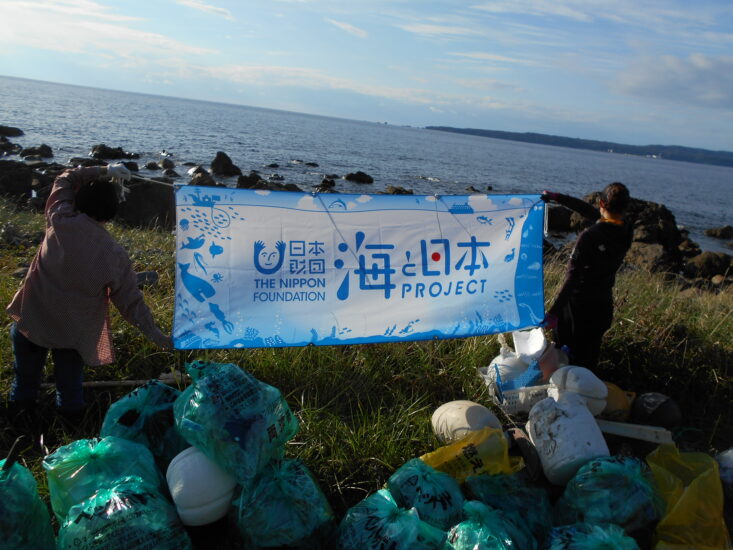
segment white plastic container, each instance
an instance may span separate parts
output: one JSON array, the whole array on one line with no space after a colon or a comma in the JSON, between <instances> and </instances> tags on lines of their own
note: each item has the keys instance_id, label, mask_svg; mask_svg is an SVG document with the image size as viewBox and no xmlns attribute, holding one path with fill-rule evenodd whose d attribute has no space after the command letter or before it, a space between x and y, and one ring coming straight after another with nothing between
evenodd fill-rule
<instances>
[{"instance_id":1,"label":"white plastic container","mask_svg":"<svg viewBox=\"0 0 733 550\"><path fill-rule=\"evenodd\" d=\"M598 415L606 408L606 398L608 394L608 386L589 369L582 367L569 365L560 368L553 373L549 380L550 386L548 390L548 396L557 400L564 392L571 392L580 396L594 417Z\"/></svg>"},{"instance_id":2,"label":"white plastic container","mask_svg":"<svg viewBox=\"0 0 733 550\"><path fill-rule=\"evenodd\" d=\"M585 405L583 397L571 392L561 394L557 402L552 398L547 398L535 404L530 411L526 429L529 436L538 453L545 475L550 482L557 485L565 485L575 474L580 467L591 459L609 455L609 450L601 431L593 416Z\"/></svg>"},{"instance_id":3,"label":"white plastic container","mask_svg":"<svg viewBox=\"0 0 733 550\"><path fill-rule=\"evenodd\" d=\"M227 514L236 484L236 480L203 454L200 450L194 447L189 447L174 457L167 470L166 477L171 495L182 523L189 526L199 526L214 522Z\"/></svg>"},{"instance_id":4,"label":"white plastic container","mask_svg":"<svg viewBox=\"0 0 733 550\"><path fill-rule=\"evenodd\" d=\"M529 364L533 361L539 360L547 345L543 329L538 327L530 330L514 331L512 335L514 343L515 353L525 364Z\"/></svg>"},{"instance_id":5,"label":"white plastic container","mask_svg":"<svg viewBox=\"0 0 733 550\"><path fill-rule=\"evenodd\" d=\"M443 404L434 411L431 421L434 432L440 441L445 444L453 442L463 438L473 431L477 431L486 427L501 429L501 424L497 417L485 406L471 401L459 400Z\"/></svg>"},{"instance_id":6,"label":"white plastic container","mask_svg":"<svg viewBox=\"0 0 733 550\"><path fill-rule=\"evenodd\" d=\"M489 366L484 368L485 377L489 381L498 383L498 376L502 382L503 383L513 380L527 370L528 364L523 361L513 352L508 348L502 347L499 355L493 358Z\"/></svg>"}]
</instances>

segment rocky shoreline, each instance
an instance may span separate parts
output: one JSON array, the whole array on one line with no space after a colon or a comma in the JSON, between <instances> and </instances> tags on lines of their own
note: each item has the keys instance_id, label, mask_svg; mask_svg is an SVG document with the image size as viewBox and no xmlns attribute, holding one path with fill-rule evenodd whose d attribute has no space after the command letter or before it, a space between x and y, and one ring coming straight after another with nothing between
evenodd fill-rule
<instances>
[{"instance_id":1,"label":"rocky shoreline","mask_svg":"<svg viewBox=\"0 0 733 550\"><path fill-rule=\"evenodd\" d=\"M24 148L8 139L24 135L20 128L0 125L0 194L11 197L17 204L41 211L56 176L70 167L104 165L111 161L122 162L135 174L146 171L145 178L167 183L182 183L186 176L190 185L302 192L337 193L337 180L367 185L375 182L370 175L360 171L343 175L325 174L310 190L302 189L293 183L284 183L284 178L275 172L265 176L258 170L251 170L246 175L224 152L218 151L208 167L189 162L177 162L170 153L161 150L159 162L151 161L139 166L139 154L103 144L93 145L88 157L74 157L64 164L55 161L52 149L47 144ZM720 252L702 251L685 230L678 227L673 214L663 205L633 198L627 218L634 226L633 244L626 258L627 268L663 273L670 279L680 281L686 292L727 290L733 283L733 256ZM126 202L122 203L117 217L120 222L134 227L173 229L175 224L174 188L133 179ZM586 223L580 216L561 206L548 205L548 221L550 233L561 238L584 229ZM706 229L707 236L730 241L733 237L733 226ZM558 248L546 241L545 248L548 255L567 256L572 248L572 242ZM23 238L10 228L1 228L0 241L8 245ZM413 194L412 190L389 185L381 194ZM598 206L599 193L592 193L583 199ZM292 160L309 168L318 168L318 163ZM268 170L277 170L279 164L271 163L262 168ZM220 178L236 179L236 184L224 184ZM733 248L733 240L726 245Z\"/></svg>"}]
</instances>

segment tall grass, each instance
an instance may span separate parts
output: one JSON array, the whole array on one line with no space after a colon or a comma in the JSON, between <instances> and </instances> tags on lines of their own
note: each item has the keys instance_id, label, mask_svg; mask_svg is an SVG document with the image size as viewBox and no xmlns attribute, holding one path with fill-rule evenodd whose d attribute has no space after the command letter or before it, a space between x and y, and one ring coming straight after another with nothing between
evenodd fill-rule
<instances>
[{"instance_id":1,"label":"tall grass","mask_svg":"<svg viewBox=\"0 0 733 550\"><path fill-rule=\"evenodd\" d=\"M280 389L300 421L300 432L288 446L288 455L302 459L313 472L338 515L370 493L382 487L389 475L405 461L434 449L438 444L430 428L431 413L443 402L465 398L489 405L488 393L475 371L498 353L499 345L495 335L453 340L370 345L243 350L161 352L113 312L114 339L117 356L115 364L87 369L86 380L147 379L171 369L183 369L185 362L195 358L238 364L260 379ZM603 378L638 393L655 390L670 395L680 404L688 434L686 445L710 452L733 446L730 367L733 356L733 294L729 291L721 294L680 292L680 288L659 276L627 269L618 276L616 321L604 340L599 373ZM138 271L157 270L160 283L145 291L146 299L163 330L170 331L173 313L174 239L169 233L125 228L110 223L109 230L129 252ZM72 430L53 419L52 392L42 396L42 407L51 422L44 440L51 450L74 439L97 436L106 408L127 390L88 390L87 398L91 406L84 423ZM0 249L0 303L7 304L21 282L10 275L22 263L30 260L36 249L6 248ZM0 333L0 391L6 394L12 380L12 355L8 337L9 319L5 316ZM43 228L43 217L16 211L8 202L0 202L0 219L16 225L24 233ZM564 267L560 262L546 265L546 299L550 303L561 283ZM45 483L40 465L42 453L29 446L24 456L44 491ZM10 447L10 431L6 426L0 442L0 453Z\"/></svg>"}]
</instances>

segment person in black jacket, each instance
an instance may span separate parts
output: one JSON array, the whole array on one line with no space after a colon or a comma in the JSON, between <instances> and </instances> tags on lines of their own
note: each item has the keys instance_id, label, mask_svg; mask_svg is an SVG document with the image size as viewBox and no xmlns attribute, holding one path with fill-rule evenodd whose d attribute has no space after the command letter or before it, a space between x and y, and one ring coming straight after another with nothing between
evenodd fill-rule
<instances>
[{"instance_id":1,"label":"person in black jacket","mask_svg":"<svg viewBox=\"0 0 733 550\"><path fill-rule=\"evenodd\" d=\"M579 234L570 258L564 283L554 303L547 313L543 325L553 329L553 334L557 347L568 346L571 364L593 369L597 366L602 336L610 328L613 316L613 289L616 274L631 244L632 238L631 227L624 222L624 214L630 199L628 190L624 184L615 182L606 187L601 194L599 210L584 201L562 194L543 191L542 200L561 204L596 222Z\"/></svg>"}]
</instances>

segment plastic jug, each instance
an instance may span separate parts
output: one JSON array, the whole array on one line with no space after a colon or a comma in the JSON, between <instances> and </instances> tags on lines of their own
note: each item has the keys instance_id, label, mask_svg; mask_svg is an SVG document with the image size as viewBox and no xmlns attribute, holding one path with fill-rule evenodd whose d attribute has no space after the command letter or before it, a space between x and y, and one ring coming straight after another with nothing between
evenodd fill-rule
<instances>
[{"instance_id":1,"label":"plastic jug","mask_svg":"<svg viewBox=\"0 0 733 550\"><path fill-rule=\"evenodd\" d=\"M535 404L530 411L526 428L530 438L537 450L545 475L550 482L557 485L565 485L583 464L594 458L609 455L609 450L597 422L586 406L582 397L572 392L563 392L556 401L549 397Z\"/></svg>"}]
</instances>

